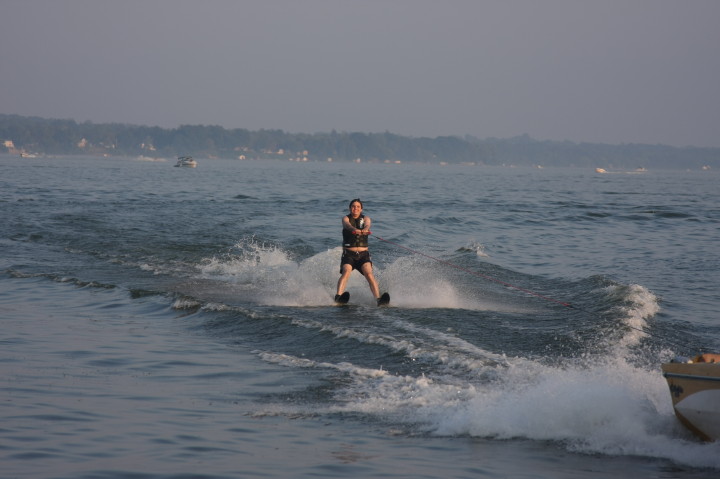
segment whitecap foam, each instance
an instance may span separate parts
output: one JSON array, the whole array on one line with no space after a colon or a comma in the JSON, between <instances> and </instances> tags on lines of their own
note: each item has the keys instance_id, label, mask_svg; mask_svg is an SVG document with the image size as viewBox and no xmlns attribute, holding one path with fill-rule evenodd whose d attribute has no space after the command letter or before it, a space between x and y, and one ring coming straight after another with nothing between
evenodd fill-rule
<instances>
[{"instance_id":1,"label":"whitecap foam","mask_svg":"<svg viewBox=\"0 0 720 479\"><path fill-rule=\"evenodd\" d=\"M288 252L276 246L262 244L252 238L238 243L229 253L204 260L198 268L203 278L234 285L242 298L262 304L289 306L310 306L331 304L334 286L330 271L332 264L336 269L339 262L339 249L318 254L299 263L293 260Z\"/></svg>"},{"instance_id":2,"label":"whitecap foam","mask_svg":"<svg viewBox=\"0 0 720 479\"><path fill-rule=\"evenodd\" d=\"M183 297L175 300L172 305L172 309L180 310L195 309L200 307L201 303L197 300Z\"/></svg>"},{"instance_id":3,"label":"whitecap foam","mask_svg":"<svg viewBox=\"0 0 720 479\"><path fill-rule=\"evenodd\" d=\"M278 246L265 244L252 237L238 242L228 253L204 259L197 267L203 279L218 281L233 285L237 289L239 297L259 303L280 306L318 306L332 304L337 284L342 247L336 247L299 261L293 259L291 254ZM393 307L418 308L440 308L482 310L517 310L516 306L510 306L488 301L480 295L468 294L461 290L444 268L416 257L406 256L395 259L390 265L375 261L374 272L382 291L387 291L391 294ZM375 301L363 276L353 272L345 288L351 292L353 304L374 305Z\"/></svg>"},{"instance_id":4,"label":"whitecap foam","mask_svg":"<svg viewBox=\"0 0 720 479\"><path fill-rule=\"evenodd\" d=\"M388 373L382 369L368 368L359 367L347 362L338 363L338 364L326 362L318 362L311 360L290 355L267 352L256 351L260 358L267 362L286 366L308 368L327 368L336 370L365 378L377 378L386 376Z\"/></svg>"},{"instance_id":5,"label":"whitecap foam","mask_svg":"<svg viewBox=\"0 0 720 479\"><path fill-rule=\"evenodd\" d=\"M485 246L480 243L476 241L473 241L464 248L470 251L472 251L479 257L485 258L489 258L489 255L486 253Z\"/></svg>"},{"instance_id":6,"label":"whitecap foam","mask_svg":"<svg viewBox=\"0 0 720 479\"><path fill-rule=\"evenodd\" d=\"M442 436L470 436L509 439L516 438L557 441L571 451L589 454L626 455L662 458L696 467L720 468L720 443L701 444L679 425L673 413L665 382L660 373L637 368L619 358L590 366L552 367L524 359L514 359L502 366L487 366L476 371L476 380L463 381L441 377L384 376L354 382L352 386L338 392L336 411L365 413L404 423L411 428Z\"/></svg>"},{"instance_id":7,"label":"whitecap foam","mask_svg":"<svg viewBox=\"0 0 720 479\"><path fill-rule=\"evenodd\" d=\"M199 268L204 278L220 280L243 284L265 283L276 279L297 268L297 264L290 259L288 253L276 246L263 245L254 239L250 239L237 243L232 251L224 255L207 259L203 261Z\"/></svg>"},{"instance_id":8,"label":"whitecap foam","mask_svg":"<svg viewBox=\"0 0 720 479\"><path fill-rule=\"evenodd\" d=\"M614 301L622 304L617 307L621 321L630 328L616 345L614 354L625 355L624 351L638 344L648 334L644 332L648 325L647 320L655 316L660 310L658 298L653 293L643 286L636 284L625 285L617 284L606 288L606 293Z\"/></svg>"},{"instance_id":9,"label":"whitecap foam","mask_svg":"<svg viewBox=\"0 0 720 479\"><path fill-rule=\"evenodd\" d=\"M509 309L508 305L490 301L477 294L470 294L459 287L449 274L448 267L413 256L406 256L397 259L377 274L393 296L392 304L397 307L416 308L438 308L499 311Z\"/></svg>"}]
</instances>

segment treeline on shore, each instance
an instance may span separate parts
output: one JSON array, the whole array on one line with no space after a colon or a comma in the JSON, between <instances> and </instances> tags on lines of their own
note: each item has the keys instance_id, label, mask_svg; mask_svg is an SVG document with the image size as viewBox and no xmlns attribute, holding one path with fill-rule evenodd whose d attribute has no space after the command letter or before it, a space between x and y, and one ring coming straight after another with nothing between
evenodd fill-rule
<instances>
[{"instance_id":1,"label":"treeline on shore","mask_svg":"<svg viewBox=\"0 0 720 479\"><path fill-rule=\"evenodd\" d=\"M506 139L489 138L483 139L470 136L409 137L389 133L336 132L307 134L263 129L255 131L244 129L226 129L220 126L184 125L174 129L113 123L100 124L63 119L48 119L15 115L0 115L0 141L4 147L0 152L33 155L84 155L172 157L186 155L211 158L260 159L299 159L311 161L421 162L428 163L461 163L475 165L564 166L631 169L642 168L663 168L698 169L720 168L720 148L678 147L662 145L628 144L616 145L562 141L536 140L527 135Z\"/></svg>"}]
</instances>

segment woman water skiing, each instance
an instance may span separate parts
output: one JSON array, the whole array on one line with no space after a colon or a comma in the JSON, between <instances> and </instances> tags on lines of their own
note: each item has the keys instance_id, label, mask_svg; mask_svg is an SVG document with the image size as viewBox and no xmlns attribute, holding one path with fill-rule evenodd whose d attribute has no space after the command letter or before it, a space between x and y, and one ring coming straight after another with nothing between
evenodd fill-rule
<instances>
[{"instance_id":1,"label":"woman water skiing","mask_svg":"<svg viewBox=\"0 0 720 479\"><path fill-rule=\"evenodd\" d=\"M373 273L373 267L368 247L368 237L371 233L371 221L369 217L362 214L363 206L360 199L353 199L349 205L350 213L342 218L343 250L340 272L341 276L338 281L335 301L339 303L347 303L350 294L345 292L346 285L352 271L356 269L365 277L376 300L379 305L387 304L390 296L386 293L380 296L378 284Z\"/></svg>"}]
</instances>

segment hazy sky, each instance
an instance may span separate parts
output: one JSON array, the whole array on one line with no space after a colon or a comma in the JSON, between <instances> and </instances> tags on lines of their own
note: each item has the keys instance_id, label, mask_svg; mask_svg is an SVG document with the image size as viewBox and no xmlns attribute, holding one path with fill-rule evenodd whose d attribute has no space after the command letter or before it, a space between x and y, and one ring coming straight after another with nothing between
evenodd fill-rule
<instances>
[{"instance_id":1,"label":"hazy sky","mask_svg":"<svg viewBox=\"0 0 720 479\"><path fill-rule=\"evenodd\" d=\"M342 131L384 132L413 136L466 135L507 138L526 133L537 139L616 143L640 143L720 147L720 1L716 0L45 0L0 0L0 113L59 118L176 127L183 124L213 124L228 128L281 129L292 133Z\"/></svg>"}]
</instances>

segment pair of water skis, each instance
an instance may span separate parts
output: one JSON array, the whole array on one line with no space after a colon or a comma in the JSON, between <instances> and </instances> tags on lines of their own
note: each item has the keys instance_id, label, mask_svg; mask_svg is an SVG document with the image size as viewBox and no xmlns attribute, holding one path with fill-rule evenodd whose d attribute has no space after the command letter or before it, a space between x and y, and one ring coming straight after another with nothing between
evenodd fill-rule
<instances>
[{"instance_id":1,"label":"pair of water skis","mask_svg":"<svg viewBox=\"0 0 720 479\"><path fill-rule=\"evenodd\" d=\"M335 296L335 303L341 305L347 304L349 300L350 296L349 292L345 291L343 294ZM387 292L383 293L381 297L377 299L377 306L385 306L389 305L390 301L390 297Z\"/></svg>"}]
</instances>

